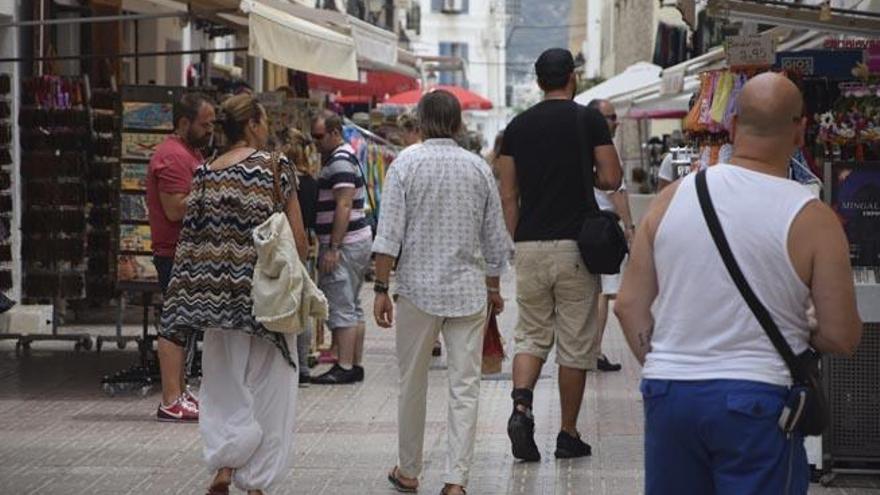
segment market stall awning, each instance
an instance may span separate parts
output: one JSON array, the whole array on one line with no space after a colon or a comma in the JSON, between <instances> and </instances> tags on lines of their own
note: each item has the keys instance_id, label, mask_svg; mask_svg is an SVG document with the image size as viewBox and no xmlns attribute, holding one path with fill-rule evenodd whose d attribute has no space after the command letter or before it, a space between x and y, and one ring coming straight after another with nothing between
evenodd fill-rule
<instances>
[{"instance_id":1,"label":"market stall awning","mask_svg":"<svg viewBox=\"0 0 880 495\"><path fill-rule=\"evenodd\" d=\"M308 79L309 88L311 89L339 95L338 102L342 99L346 101L371 102L373 97L381 102L390 95L394 95L419 88L419 83L417 79L388 71L365 71L363 81L349 81L309 74Z\"/></svg>"},{"instance_id":2,"label":"market stall awning","mask_svg":"<svg viewBox=\"0 0 880 495\"><path fill-rule=\"evenodd\" d=\"M332 30L349 37L353 40L359 63L380 64L389 67L394 67L398 62L398 55L397 36L393 33L352 16L335 10L312 8L281 0L258 0L265 3L274 2L277 7L294 16Z\"/></svg>"},{"instance_id":3,"label":"market stall awning","mask_svg":"<svg viewBox=\"0 0 880 495\"><path fill-rule=\"evenodd\" d=\"M371 62L388 66L393 66L397 64L398 58L397 36L391 32L368 23L349 15L347 17L350 31L355 43L358 58L366 62Z\"/></svg>"},{"instance_id":4,"label":"market stall awning","mask_svg":"<svg viewBox=\"0 0 880 495\"><path fill-rule=\"evenodd\" d=\"M350 37L326 27L296 16L288 9L295 6L272 0L243 0L240 5L241 10L248 14L249 30L249 54L289 68L320 75L353 81L358 79L357 55L354 40Z\"/></svg>"},{"instance_id":5,"label":"market stall awning","mask_svg":"<svg viewBox=\"0 0 880 495\"><path fill-rule=\"evenodd\" d=\"M411 106L417 104L423 95L427 92L438 90L444 90L453 94L458 100L463 110L489 110L493 108L491 101L475 93L458 86L437 85L426 91L419 89L412 90L397 94L385 100L385 104L392 105Z\"/></svg>"},{"instance_id":6,"label":"market stall awning","mask_svg":"<svg viewBox=\"0 0 880 495\"><path fill-rule=\"evenodd\" d=\"M595 99L606 99L611 100L655 84L660 82L661 67L647 62L639 62L630 66L621 73L579 94L574 100L578 103L584 105Z\"/></svg>"},{"instance_id":7,"label":"market stall awning","mask_svg":"<svg viewBox=\"0 0 880 495\"><path fill-rule=\"evenodd\" d=\"M710 15L730 20L739 20L802 29L811 29L825 32L857 36L876 37L880 29L880 17L873 2L856 2L857 7L851 9L829 8L826 18L820 5L816 4L769 2L760 2L745 0L709 0L707 10Z\"/></svg>"},{"instance_id":8,"label":"market stall awning","mask_svg":"<svg viewBox=\"0 0 880 495\"><path fill-rule=\"evenodd\" d=\"M708 52L702 56L664 70L663 74L678 72L684 74L683 83L680 91L670 94L663 94L661 82L651 85L630 94L632 104L625 115L630 118L645 119L674 118L683 117L688 111L691 98L698 89L700 84L698 74L706 70L722 68L725 64L723 48L719 47ZM800 32L794 32L790 29L777 27L767 31L769 35L782 38L777 47L777 51L781 52L812 47L820 44L824 37L823 33L814 31Z\"/></svg>"},{"instance_id":9,"label":"market stall awning","mask_svg":"<svg viewBox=\"0 0 880 495\"><path fill-rule=\"evenodd\" d=\"M696 75L685 77L681 92L670 94L662 94L659 89L650 94L634 99L626 115L627 118L642 119L662 119L683 118L687 114L691 97L699 88L699 79Z\"/></svg>"}]
</instances>

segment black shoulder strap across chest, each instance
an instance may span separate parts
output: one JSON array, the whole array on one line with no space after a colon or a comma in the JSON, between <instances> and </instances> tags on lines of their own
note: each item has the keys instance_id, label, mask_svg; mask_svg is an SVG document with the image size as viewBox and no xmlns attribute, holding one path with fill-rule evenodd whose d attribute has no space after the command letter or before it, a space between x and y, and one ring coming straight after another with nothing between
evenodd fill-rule
<instances>
[{"instance_id":1,"label":"black shoulder strap across chest","mask_svg":"<svg viewBox=\"0 0 880 495\"><path fill-rule=\"evenodd\" d=\"M775 322L769 311L754 292L744 275L731 249L710 195L706 176L708 172L704 169L696 174L695 182L698 199L705 221L728 273L751 311L786 364L792 376L795 381L803 381L804 375L796 356Z\"/></svg>"}]
</instances>

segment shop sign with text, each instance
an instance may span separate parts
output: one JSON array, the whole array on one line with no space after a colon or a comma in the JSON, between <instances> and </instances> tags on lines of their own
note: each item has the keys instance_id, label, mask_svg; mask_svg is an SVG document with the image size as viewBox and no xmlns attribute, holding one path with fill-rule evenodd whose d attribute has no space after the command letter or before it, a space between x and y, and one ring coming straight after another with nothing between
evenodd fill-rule
<instances>
[{"instance_id":1,"label":"shop sign with text","mask_svg":"<svg viewBox=\"0 0 880 495\"><path fill-rule=\"evenodd\" d=\"M773 37L765 35L758 34L754 35L748 35L728 36L725 40L725 50L727 57L729 67L754 67L771 66L775 61L775 45Z\"/></svg>"}]
</instances>

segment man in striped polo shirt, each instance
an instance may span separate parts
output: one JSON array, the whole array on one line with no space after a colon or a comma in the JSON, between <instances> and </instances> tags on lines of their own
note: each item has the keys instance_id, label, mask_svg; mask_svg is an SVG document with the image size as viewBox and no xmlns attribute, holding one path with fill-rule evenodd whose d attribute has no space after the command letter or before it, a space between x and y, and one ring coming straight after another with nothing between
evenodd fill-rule
<instances>
[{"instance_id":1,"label":"man in striped polo shirt","mask_svg":"<svg viewBox=\"0 0 880 495\"><path fill-rule=\"evenodd\" d=\"M360 365L363 353L365 326L359 293L371 256L372 230L365 214L366 189L362 169L353 149L343 138L343 122L341 117L331 112L324 112L312 122L312 136L325 162L318 178L318 196L316 228L320 243L319 258L319 285L329 301L328 327L332 330L338 349L338 362L327 372L313 379L311 383L328 385L353 383L364 380L364 370Z\"/></svg>"}]
</instances>

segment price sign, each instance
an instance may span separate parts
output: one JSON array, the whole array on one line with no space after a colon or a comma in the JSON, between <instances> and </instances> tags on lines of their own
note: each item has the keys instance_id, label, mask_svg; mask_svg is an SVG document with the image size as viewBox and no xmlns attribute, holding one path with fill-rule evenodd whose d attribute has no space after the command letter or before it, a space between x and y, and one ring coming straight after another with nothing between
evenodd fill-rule
<instances>
[{"instance_id":1,"label":"price sign","mask_svg":"<svg viewBox=\"0 0 880 495\"><path fill-rule=\"evenodd\" d=\"M758 66L772 66L775 61L775 43L771 36L756 34L758 35L730 36L725 39L725 50L727 57L729 67Z\"/></svg>"}]
</instances>

